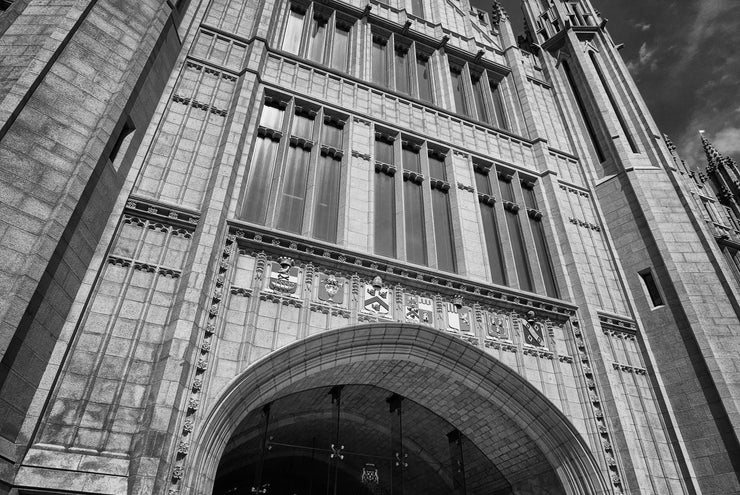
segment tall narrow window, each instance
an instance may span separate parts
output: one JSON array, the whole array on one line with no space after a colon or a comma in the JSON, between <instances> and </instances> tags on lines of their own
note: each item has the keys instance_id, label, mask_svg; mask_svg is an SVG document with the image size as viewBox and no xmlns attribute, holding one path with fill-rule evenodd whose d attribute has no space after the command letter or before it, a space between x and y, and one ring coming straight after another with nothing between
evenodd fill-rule
<instances>
[{"instance_id":1,"label":"tall narrow window","mask_svg":"<svg viewBox=\"0 0 740 495\"><path fill-rule=\"evenodd\" d=\"M419 152L420 147L413 143L403 142L403 176L404 184L403 189L406 247L406 259L410 262L427 265L427 251L425 229L424 206L421 184L423 180Z\"/></svg>"},{"instance_id":2,"label":"tall narrow window","mask_svg":"<svg viewBox=\"0 0 740 495\"><path fill-rule=\"evenodd\" d=\"M526 248L518 215L519 207L515 200L511 174L499 173L499 185L503 201L507 226L513 252L515 265L520 289L530 291L534 290L528 262Z\"/></svg>"},{"instance_id":3,"label":"tall narrow window","mask_svg":"<svg viewBox=\"0 0 740 495\"><path fill-rule=\"evenodd\" d=\"M433 102L433 92L430 68L430 61L429 57L422 54L417 54L416 60L419 94L419 98L428 102Z\"/></svg>"},{"instance_id":4,"label":"tall narrow window","mask_svg":"<svg viewBox=\"0 0 740 495\"><path fill-rule=\"evenodd\" d=\"M494 107L495 119L491 123L502 129L509 129L508 123L502 97L500 90L500 84L492 82L490 85L490 89Z\"/></svg>"},{"instance_id":5,"label":"tall narrow window","mask_svg":"<svg viewBox=\"0 0 740 495\"><path fill-rule=\"evenodd\" d=\"M600 162L605 162L605 156L597 137L596 132L587 111L580 93L573 77L573 75L567 62L563 60L562 64L565 74L574 96L577 106L578 107L597 156Z\"/></svg>"},{"instance_id":6,"label":"tall narrow window","mask_svg":"<svg viewBox=\"0 0 740 495\"><path fill-rule=\"evenodd\" d=\"M377 35L373 35L372 52L372 81L383 86L388 86L387 57L386 52L387 42L388 41Z\"/></svg>"},{"instance_id":7,"label":"tall narrow window","mask_svg":"<svg viewBox=\"0 0 740 495\"><path fill-rule=\"evenodd\" d=\"M282 177L282 192L278 204L279 214L276 227L289 232L300 233L302 229L302 224L305 202L312 143L311 139L314 121L313 114L309 112L296 113L294 117L288 153Z\"/></svg>"},{"instance_id":8,"label":"tall narrow window","mask_svg":"<svg viewBox=\"0 0 740 495\"><path fill-rule=\"evenodd\" d=\"M483 226L489 263L493 282L497 284L506 285L506 273L495 211L494 207L495 203L487 169L482 166L476 166L475 173L476 185L481 212L481 218Z\"/></svg>"},{"instance_id":9,"label":"tall narrow window","mask_svg":"<svg viewBox=\"0 0 740 495\"><path fill-rule=\"evenodd\" d=\"M349 44L351 25L337 19L336 24L336 28L334 34L334 40L332 48L332 59L331 64L333 68L344 71L348 71L349 53Z\"/></svg>"},{"instance_id":10,"label":"tall narrow window","mask_svg":"<svg viewBox=\"0 0 740 495\"><path fill-rule=\"evenodd\" d=\"M242 214L245 220L260 224L265 224L269 197L274 177L276 157L282 135L280 131L284 115L284 105L277 102L267 102L263 107L249 173L243 212Z\"/></svg>"},{"instance_id":11,"label":"tall narrow window","mask_svg":"<svg viewBox=\"0 0 740 495\"><path fill-rule=\"evenodd\" d=\"M451 272L455 272L457 268L456 262L449 194L448 193L450 186L447 179L443 154L429 150L430 183L432 198L432 208L438 269Z\"/></svg>"},{"instance_id":12,"label":"tall narrow window","mask_svg":"<svg viewBox=\"0 0 740 495\"><path fill-rule=\"evenodd\" d=\"M374 199L375 203L374 234L374 246L376 254L391 257L396 257L396 228L395 175L396 169L393 163L393 138L376 132L375 149L376 158L375 171L375 190Z\"/></svg>"},{"instance_id":13,"label":"tall narrow window","mask_svg":"<svg viewBox=\"0 0 740 495\"><path fill-rule=\"evenodd\" d=\"M309 59L320 63L324 61L323 57L326 39L327 21L323 16L316 14L312 22L309 37L309 49L307 54Z\"/></svg>"},{"instance_id":14,"label":"tall narrow window","mask_svg":"<svg viewBox=\"0 0 740 495\"><path fill-rule=\"evenodd\" d=\"M291 5L282 46L283 50L297 55L300 50L305 14L306 13L298 10L299 6Z\"/></svg>"},{"instance_id":15,"label":"tall narrow window","mask_svg":"<svg viewBox=\"0 0 740 495\"><path fill-rule=\"evenodd\" d=\"M533 189L533 185L522 183L522 191L531 229L535 243L539 264L545 286L546 294L551 297L558 297L557 287L550 258L544 231L544 227L541 220L542 214L537 205L535 193Z\"/></svg>"},{"instance_id":16,"label":"tall narrow window","mask_svg":"<svg viewBox=\"0 0 740 495\"><path fill-rule=\"evenodd\" d=\"M464 87L464 79L461 67L455 66L450 66L450 71L453 87L453 93L456 112L465 115L469 115L469 111L466 102Z\"/></svg>"},{"instance_id":17,"label":"tall narrow window","mask_svg":"<svg viewBox=\"0 0 740 495\"><path fill-rule=\"evenodd\" d=\"M484 91L485 89L482 78L479 76L472 79L473 92L476 104L477 115L478 119L489 124L494 124L492 123L487 110Z\"/></svg>"},{"instance_id":18,"label":"tall narrow window","mask_svg":"<svg viewBox=\"0 0 740 495\"><path fill-rule=\"evenodd\" d=\"M293 114L286 114L287 101L277 101L278 96L267 95L262 110L245 190L241 216L244 220L298 234L309 234L315 238L336 243L342 173L344 119L333 112L325 115L318 126L316 118L323 110L310 104L295 101ZM319 153L314 151L316 142L320 143ZM281 129L286 129L286 138Z\"/></svg>"},{"instance_id":19,"label":"tall narrow window","mask_svg":"<svg viewBox=\"0 0 740 495\"><path fill-rule=\"evenodd\" d=\"M408 47L401 45L396 45L395 50L395 68L396 90L408 94L410 93L410 72L408 62Z\"/></svg>"},{"instance_id":20,"label":"tall narrow window","mask_svg":"<svg viewBox=\"0 0 740 495\"><path fill-rule=\"evenodd\" d=\"M338 218L342 152L342 132L343 122L326 116L322 128L322 140L320 157L317 164L316 181L316 190L314 208L314 216L312 232L313 237L330 242L336 242Z\"/></svg>"},{"instance_id":21,"label":"tall narrow window","mask_svg":"<svg viewBox=\"0 0 740 495\"><path fill-rule=\"evenodd\" d=\"M590 57L602 85L607 95L609 101L614 112L617 117L620 127L631 149L632 153L639 153L639 151L632 135L629 130L628 126L618 104L617 103L604 75L597 61L593 52L589 52Z\"/></svg>"},{"instance_id":22,"label":"tall narrow window","mask_svg":"<svg viewBox=\"0 0 740 495\"><path fill-rule=\"evenodd\" d=\"M114 145L109 154L109 161L115 171L118 171L122 163L124 157L129 147L134 135L135 127L130 117L128 117L116 140Z\"/></svg>"},{"instance_id":23,"label":"tall narrow window","mask_svg":"<svg viewBox=\"0 0 740 495\"><path fill-rule=\"evenodd\" d=\"M647 268L639 273L644 286L653 308L659 307L664 305L664 302L657 284L655 280L651 269Z\"/></svg>"}]
</instances>

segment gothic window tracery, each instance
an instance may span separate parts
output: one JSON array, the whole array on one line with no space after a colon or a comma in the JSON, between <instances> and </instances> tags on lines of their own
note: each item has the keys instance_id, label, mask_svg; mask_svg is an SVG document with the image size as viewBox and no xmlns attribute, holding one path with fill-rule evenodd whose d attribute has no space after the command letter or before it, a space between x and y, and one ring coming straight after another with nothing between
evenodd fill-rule
<instances>
[{"instance_id":1,"label":"gothic window tracery","mask_svg":"<svg viewBox=\"0 0 740 495\"><path fill-rule=\"evenodd\" d=\"M282 37L281 46L282 50L319 64L325 65L344 72L350 72L351 50L355 20L351 17L327 8L310 3L307 7L297 3L291 3L289 9Z\"/></svg>"},{"instance_id":2,"label":"gothic window tracery","mask_svg":"<svg viewBox=\"0 0 740 495\"><path fill-rule=\"evenodd\" d=\"M318 106L278 96L267 94L263 106L250 166L244 197L241 217L247 221L336 243L343 158L345 117Z\"/></svg>"},{"instance_id":3,"label":"gothic window tracery","mask_svg":"<svg viewBox=\"0 0 740 495\"><path fill-rule=\"evenodd\" d=\"M412 263L434 267L444 271L457 272L457 266L450 198L448 192L446 151L426 142L376 127L375 146L375 252L380 255L402 258ZM397 215L396 204L402 205L402 215ZM401 178L400 182L395 180L398 170ZM403 233L400 240L398 232Z\"/></svg>"},{"instance_id":4,"label":"gothic window tracery","mask_svg":"<svg viewBox=\"0 0 740 495\"><path fill-rule=\"evenodd\" d=\"M481 160L473 159L475 179L481 214L481 220L492 281L497 284L513 286L532 292L538 290L551 297L558 297L558 290L543 223L543 214L537 199L537 188L535 180L516 172ZM534 281L541 275L544 287L540 290Z\"/></svg>"},{"instance_id":5,"label":"gothic window tracery","mask_svg":"<svg viewBox=\"0 0 740 495\"><path fill-rule=\"evenodd\" d=\"M464 63L455 59L450 59L450 73L452 84L452 91L454 103L454 111L492 126L508 130L509 126L501 91L501 87L504 79L499 75L468 63Z\"/></svg>"}]
</instances>

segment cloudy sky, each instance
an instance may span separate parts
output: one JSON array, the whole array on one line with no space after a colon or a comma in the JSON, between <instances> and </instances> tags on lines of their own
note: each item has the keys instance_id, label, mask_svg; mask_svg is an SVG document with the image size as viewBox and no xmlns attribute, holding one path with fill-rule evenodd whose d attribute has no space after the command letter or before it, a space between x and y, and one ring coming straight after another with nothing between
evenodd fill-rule
<instances>
[{"instance_id":1,"label":"cloudy sky","mask_svg":"<svg viewBox=\"0 0 740 495\"><path fill-rule=\"evenodd\" d=\"M682 157L693 167L703 166L705 161L698 135L698 130L705 130L707 136L721 152L740 160L740 0L592 0L593 5L609 20L607 27L615 42L625 44L622 54L640 90L660 129L674 141ZM520 33L523 22L519 7L520 0L501 0L511 17L515 33ZM475 0L476 4L490 11L490 0Z\"/></svg>"}]
</instances>

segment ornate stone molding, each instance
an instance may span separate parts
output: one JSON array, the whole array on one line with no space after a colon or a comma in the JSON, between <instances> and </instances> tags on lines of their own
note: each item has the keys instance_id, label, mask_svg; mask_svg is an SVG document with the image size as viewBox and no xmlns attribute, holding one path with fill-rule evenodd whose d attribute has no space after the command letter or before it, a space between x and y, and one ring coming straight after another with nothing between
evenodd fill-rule
<instances>
[{"instance_id":1,"label":"ornate stone molding","mask_svg":"<svg viewBox=\"0 0 740 495\"><path fill-rule=\"evenodd\" d=\"M530 355L539 358L543 358L552 360L554 357L554 353L546 349L539 348L525 345L522 351L524 355Z\"/></svg>"},{"instance_id":2,"label":"ornate stone molding","mask_svg":"<svg viewBox=\"0 0 740 495\"><path fill-rule=\"evenodd\" d=\"M604 334L614 338L630 340L636 340L638 330L634 321L632 320L614 315L598 312L598 316L600 325Z\"/></svg>"},{"instance_id":3,"label":"ornate stone molding","mask_svg":"<svg viewBox=\"0 0 740 495\"><path fill-rule=\"evenodd\" d=\"M186 391L188 395L177 451L175 456L169 493L179 493L181 481L185 475L186 460L189 450L190 438L195 427L196 416L201 404L201 397L205 374L209 368L208 362L216 337L216 320L220 312L223 299L225 281L231 265L230 260L237 251L235 235L229 234L226 238L214 283L214 287L208 302L209 308L206 314L206 320L197 353L192 380Z\"/></svg>"},{"instance_id":4,"label":"ornate stone molding","mask_svg":"<svg viewBox=\"0 0 740 495\"><path fill-rule=\"evenodd\" d=\"M619 469L616 462L611 463L608 459L614 459L610 436L604 417L604 413L595 378L592 370L590 366L590 360L584 340L579 321L573 318L571 325L576 342L583 373L588 391L589 398L599 434L603 449L604 457L609 467L610 477L619 479ZM624 493L619 483L614 483L615 492L619 494Z\"/></svg>"},{"instance_id":5,"label":"ornate stone molding","mask_svg":"<svg viewBox=\"0 0 740 495\"><path fill-rule=\"evenodd\" d=\"M595 224L571 217L568 218L568 219L570 223L584 228L590 229L599 232L601 231L601 227Z\"/></svg>"},{"instance_id":6,"label":"ornate stone molding","mask_svg":"<svg viewBox=\"0 0 740 495\"><path fill-rule=\"evenodd\" d=\"M484 346L488 348L498 349L509 352L516 353L518 350L516 345L511 342L494 339L486 338L484 341Z\"/></svg>"},{"instance_id":7,"label":"ornate stone molding","mask_svg":"<svg viewBox=\"0 0 740 495\"><path fill-rule=\"evenodd\" d=\"M135 221L146 219L155 221L165 225L176 226L182 228L173 230L173 234L176 233L184 237L189 238L198 222L200 217L198 212L175 207L168 205L162 205L153 200L141 198L131 195L126 203L124 213Z\"/></svg>"},{"instance_id":8,"label":"ornate stone molding","mask_svg":"<svg viewBox=\"0 0 740 495\"><path fill-rule=\"evenodd\" d=\"M303 263L313 263L319 269L345 273L348 278L354 273L370 279L380 273L389 285L401 284L409 290L441 294L450 299L459 296L466 300L471 305L476 303L525 314L532 310L536 319L544 321L548 319L554 322L562 322L575 313L575 307L569 303L506 288L493 288L484 284L475 283L456 275L427 269L416 269L412 271L401 261L378 260L371 257L344 250L335 246L329 246L284 234L279 234L235 221L230 221L230 231L234 236L240 248L252 253L269 253L271 257L289 256ZM261 276L265 261L258 258L258 270Z\"/></svg>"},{"instance_id":9,"label":"ornate stone molding","mask_svg":"<svg viewBox=\"0 0 740 495\"><path fill-rule=\"evenodd\" d=\"M646 368L637 367L621 363L613 362L612 365L615 370L622 372L633 373L637 375L646 375L647 373Z\"/></svg>"},{"instance_id":10,"label":"ornate stone molding","mask_svg":"<svg viewBox=\"0 0 740 495\"><path fill-rule=\"evenodd\" d=\"M172 100L177 103L194 107L214 114L219 116L226 117L229 112L225 109L221 109L207 103L201 102L192 98L179 95L176 94L172 96Z\"/></svg>"}]
</instances>

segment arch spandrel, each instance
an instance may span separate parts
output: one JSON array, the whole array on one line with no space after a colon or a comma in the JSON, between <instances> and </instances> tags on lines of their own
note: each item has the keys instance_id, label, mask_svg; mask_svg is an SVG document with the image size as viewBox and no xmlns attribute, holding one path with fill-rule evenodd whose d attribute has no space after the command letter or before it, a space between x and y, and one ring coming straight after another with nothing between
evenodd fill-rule
<instances>
[{"instance_id":1,"label":"arch spandrel","mask_svg":"<svg viewBox=\"0 0 740 495\"><path fill-rule=\"evenodd\" d=\"M566 493L610 493L592 453L571 423L549 400L517 373L480 350L452 337L424 326L407 324L367 324L327 332L302 340L278 350L256 362L231 382L200 424L196 424L183 482L189 493L210 493L219 461L232 435L250 411L285 395L330 384L365 384L379 386L413 400L446 419L470 439L515 482L527 482L517 479L516 459L530 459L535 464L544 462L556 474ZM524 458L511 448L515 445L524 452Z\"/></svg>"}]
</instances>

